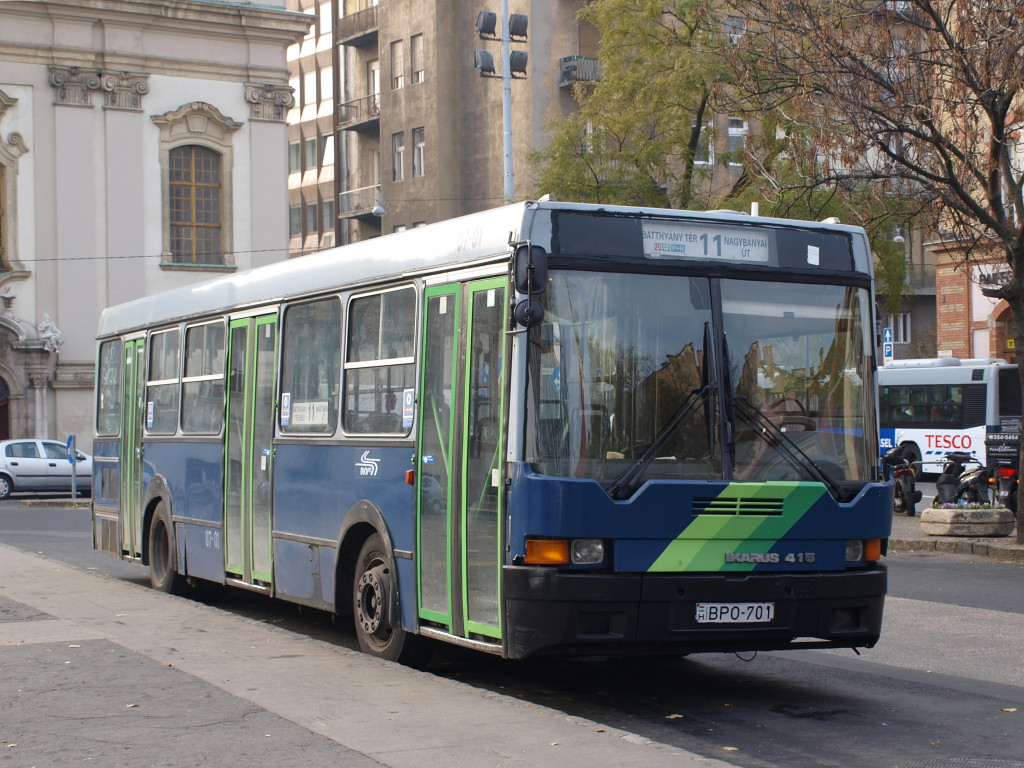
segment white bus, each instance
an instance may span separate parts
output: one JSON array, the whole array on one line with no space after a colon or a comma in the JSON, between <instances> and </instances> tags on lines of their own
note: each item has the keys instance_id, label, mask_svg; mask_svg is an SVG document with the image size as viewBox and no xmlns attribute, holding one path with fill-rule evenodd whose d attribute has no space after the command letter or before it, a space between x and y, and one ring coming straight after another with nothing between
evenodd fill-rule
<instances>
[{"instance_id":1,"label":"white bus","mask_svg":"<svg viewBox=\"0 0 1024 768\"><path fill-rule=\"evenodd\" d=\"M1002 457L1012 459L1016 457L1020 431L1021 397L1017 366L1002 359L976 359L935 358L892 360L878 371L880 402L880 450L883 454L890 448L906 445L912 461L920 460L922 473L941 472L943 456L953 451L963 451L971 454L980 462L987 464L989 460Z\"/></svg>"}]
</instances>

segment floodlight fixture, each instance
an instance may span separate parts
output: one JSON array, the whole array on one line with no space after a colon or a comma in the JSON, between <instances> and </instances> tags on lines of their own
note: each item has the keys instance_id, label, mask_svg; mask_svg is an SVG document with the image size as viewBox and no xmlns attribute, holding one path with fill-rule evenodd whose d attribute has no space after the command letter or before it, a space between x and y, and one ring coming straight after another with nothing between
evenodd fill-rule
<instances>
[{"instance_id":1,"label":"floodlight fixture","mask_svg":"<svg viewBox=\"0 0 1024 768\"><path fill-rule=\"evenodd\" d=\"M485 11L481 11L477 17L476 26L478 33L481 38L487 38L496 39L496 35L497 15L493 12Z\"/></svg>"},{"instance_id":2,"label":"floodlight fixture","mask_svg":"<svg viewBox=\"0 0 1024 768\"><path fill-rule=\"evenodd\" d=\"M509 38L515 39L526 40L527 38L528 16L524 14L510 14L508 21Z\"/></svg>"},{"instance_id":3,"label":"floodlight fixture","mask_svg":"<svg viewBox=\"0 0 1024 768\"><path fill-rule=\"evenodd\" d=\"M525 77L528 58L528 53L525 51L512 51L509 56L509 72L512 77L520 76Z\"/></svg>"},{"instance_id":4,"label":"floodlight fixture","mask_svg":"<svg viewBox=\"0 0 1024 768\"><path fill-rule=\"evenodd\" d=\"M481 76L488 77L497 77L493 57L489 51L477 49L474 53L475 66Z\"/></svg>"}]
</instances>

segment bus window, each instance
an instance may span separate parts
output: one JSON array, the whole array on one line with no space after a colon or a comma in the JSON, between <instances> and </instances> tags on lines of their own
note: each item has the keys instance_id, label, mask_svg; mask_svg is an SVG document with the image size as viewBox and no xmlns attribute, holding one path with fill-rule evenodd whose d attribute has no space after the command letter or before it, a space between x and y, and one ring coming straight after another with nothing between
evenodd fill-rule
<instances>
[{"instance_id":1,"label":"bus window","mask_svg":"<svg viewBox=\"0 0 1024 768\"><path fill-rule=\"evenodd\" d=\"M1015 367L1011 369L999 369L998 374L998 389L999 416L1022 416L1022 405L1021 390L1018 371Z\"/></svg>"},{"instance_id":2,"label":"bus window","mask_svg":"<svg viewBox=\"0 0 1024 768\"><path fill-rule=\"evenodd\" d=\"M189 434L217 434L221 430L224 414L225 331L223 321L190 327L186 330L185 343L185 369L182 384L182 432Z\"/></svg>"},{"instance_id":3,"label":"bus window","mask_svg":"<svg viewBox=\"0 0 1024 768\"><path fill-rule=\"evenodd\" d=\"M146 391L146 429L151 434L173 434L176 430L178 419L179 390L180 331L176 328L168 331L152 334L150 342L149 375Z\"/></svg>"},{"instance_id":4,"label":"bus window","mask_svg":"<svg viewBox=\"0 0 1024 768\"><path fill-rule=\"evenodd\" d=\"M122 346L120 340L106 341L100 346L98 379L97 436L113 436L119 434L121 418L121 352Z\"/></svg>"},{"instance_id":5,"label":"bus window","mask_svg":"<svg viewBox=\"0 0 1024 768\"><path fill-rule=\"evenodd\" d=\"M729 382L736 397L736 478L747 480L788 480L807 479L802 468L777 447L778 441L766 438L764 420L769 420L834 480L867 481L875 466L874 437L865 435L862 425L873 420L872 384L867 378L871 353L866 344L865 321L870 317L867 291L841 286L819 286L811 293L806 286L774 283L766 289L765 283L731 280L722 282L724 329L728 347Z\"/></svg>"},{"instance_id":6,"label":"bus window","mask_svg":"<svg viewBox=\"0 0 1024 768\"><path fill-rule=\"evenodd\" d=\"M689 416L659 449L659 458L675 457L676 461L655 461L648 471L648 477L706 477L719 463L717 444L710 444L708 400L695 395L706 382L705 343L712 319L708 280L701 278L562 271L552 273L546 297L545 322L530 331L532 348L527 432L528 458L541 473L613 480L627 464L642 455L691 395L696 401Z\"/></svg>"},{"instance_id":7,"label":"bus window","mask_svg":"<svg viewBox=\"0 0 1024 768\"><path fill-rule=\"evenodd\" d=\"M345 412L344 427L347 433L369 434L384 433L408 433L402 419L402 390L414 387L413 349L415 322L415 293L410 287L397 290L352 299L349 309L349 330L345 371Z\"/></svg>"},{"instance_id":8,"label":"bus window","mask_svg":"<svg viewBox=\"0 0 1024 768\"><path fill-rule=\"evenodd\" d=\"M339 390L341 320L339 299L335 297L289 307L284 319L281 394L282 405L280 420L282 431L288 434L307 434L330 435L336 431Z\"/></svg>"}]
</instances>

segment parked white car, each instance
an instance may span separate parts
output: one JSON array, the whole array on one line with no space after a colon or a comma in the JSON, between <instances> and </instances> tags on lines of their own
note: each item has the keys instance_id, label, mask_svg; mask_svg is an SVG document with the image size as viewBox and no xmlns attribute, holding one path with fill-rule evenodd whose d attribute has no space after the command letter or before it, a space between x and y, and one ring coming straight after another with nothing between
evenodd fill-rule
<instances>
[{"instance_id":1,"label":"parked white car","mask_svg":"<svg viewBox=\"0 0 1024 768\"><path fill-rule=\"evenodd\" d=\"M75 465L69 463L66 445L57 441L29 439L0 441L0 499L7 498L13 491L38 492L72 492L72 469L76 476L77 491L81 494L91 494L92 468L92 456L77 450Z\"/></svg>"}]
</instances>

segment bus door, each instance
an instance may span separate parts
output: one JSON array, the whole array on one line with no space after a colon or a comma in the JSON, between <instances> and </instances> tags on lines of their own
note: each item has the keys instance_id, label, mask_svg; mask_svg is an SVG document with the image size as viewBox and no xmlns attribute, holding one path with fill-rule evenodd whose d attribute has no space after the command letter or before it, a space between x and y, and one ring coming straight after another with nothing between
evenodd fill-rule
<instances>
[{"instance_id":1,"label":"bus door","mask_svg":"<svg viewBox=\"0 0 1024 768\"><path fill-rule=\"evenodd\" d=\"M125 341L124 356L122 424L122 437L119 460L120 474L120 545L122 554L134 558L142 558L142 512L141 508L143 449L142 439L143 401L145 386L145 339Z\"/></svg>"},{"instance_id":2,"label":"bus door","mask_svg":"<svg viewBox=\"0 0 1024 768\"><path fill-rule=\"evenodd\" d=\"M419 419L417 490L420 619L442 625L457 636L501 639L500 585L503 466L502 455L505 329L507 325L506 278L428 288L425 297L422 380L418 399Z\"/></svg>"},{"instance_id":3,"label":"bus door","mask_svg":"<svg viewBox=\"0 0 1024 768\"><path fill-rule=\"evenodd\" d=\"M275 403L277 314L231 320L229 331L228 397L225 442L224 515L225 569L227 574L248 583L270 583L272 575L271 538L271 489Z\"/></svg>"}]
</instances>

